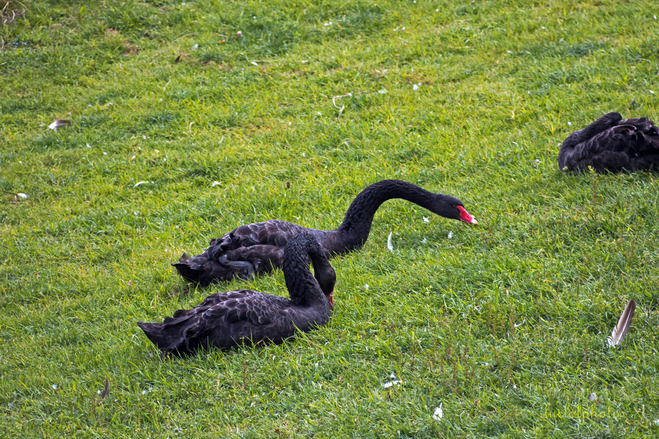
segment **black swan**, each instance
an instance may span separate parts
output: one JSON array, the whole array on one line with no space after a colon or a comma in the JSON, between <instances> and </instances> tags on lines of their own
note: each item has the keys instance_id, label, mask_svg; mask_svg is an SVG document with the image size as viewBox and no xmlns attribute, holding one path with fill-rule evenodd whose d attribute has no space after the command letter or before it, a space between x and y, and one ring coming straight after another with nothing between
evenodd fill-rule
<instances>
[{"instance_id":1,"label":"black swan","mask_svg":"<svg viewBox=\"0 0 659 439\"><path fill-rule=\"evenodd\" d=\"M315 237L305 233L290 240L284 248L283 266L284 276L291 300L245 289L211 294L198 306L192 309L176 311L173 317L165 318L164 323L137 323L147 336L164 354L171 353L178 355L194 353L198 348L213 347L228 349L240 343L280 342L300 331L309 331L328 322L333 308L333 291L336 279L335 272ZM314 276L310 272L309 261L313 264Z\"/></svg>"},{"instance_id":2,"label":"black swan","mask_svg":"<svg viewBox=\"0 0 659 439\"><path fill-rule=\"evenodd\" d=\"M306 228L289 222L275 220L245 225L237 228L218 239L211 240L209 248L201 254L190 258L184 253L178 263L172 264L185 279L204 285L219 281L229 281L235 277L250 279L256 274L266 273L282 266L283 248L292 237L304 232L309 233L316 237L322 247L329 257L346 253L363 246L368 237L374 215L381 204L390 199L401 198L417 204L441 216L473 224L478 223L464 208L462 202L455 197L429 192L413 184L399 180L384 180L367 187L353 200L339 228L335 230L318 230Z\"/></svg>"},{"instance_id":3,"label":"black swan","mask_svg":"<svg viewBox=\"0 0 659 439\"><path fill-rule=\"evenodd\" d=\"M652 121L645 117L639 118L632 118L623 120L619 113L611 112L601 117L588 126L571 134L563 143L558 154L558 161L559 169L568 171L581 172L591 167L598 173L645 170L659 169L659 131Z\"/></svg>"}]
</instances>

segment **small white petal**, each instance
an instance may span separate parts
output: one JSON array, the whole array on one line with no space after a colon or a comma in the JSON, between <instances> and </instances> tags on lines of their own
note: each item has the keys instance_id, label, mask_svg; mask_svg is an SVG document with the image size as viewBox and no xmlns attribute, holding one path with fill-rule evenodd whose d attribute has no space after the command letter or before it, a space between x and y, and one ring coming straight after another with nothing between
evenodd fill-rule
<instances>
[{"instance_id":1,"label":"small white petal","mask_svg":"<svg viewBox=\"0 0 659 439\"><path fill-rule=\"evenodd\" d=\"M442 419L443 417L443 412L442 407L443 403L439 403L441 404L435 409L433 414L432 417L433 419L438 421Z\"/></svg>"},{"instance_id":2,"label":"small white petal","mask_svg":"<svg viewBox=\"0 0 659 439\"><path fill-rule=\"evenodd\" d=\"M425 217L423 217L423 221L426 223L430 223L430 222L429 218Z\"/></svg>"},{"instance_id":3,"label":"small white petal","mask_svg":"<svg viewBox=\"0 0 659 439\"><path fill-rule=\"evenodd\" d=\"M392 372L390 375L391 380L392 379L395 379L396 378L395 373Z\"/></svg>"},{"instance_id":4,"label":"small white petal","mask_svg":"<svg viewBox=\"0 0 659 439\"><path fill-rule=\"evenodd\" d=\"M413 90L416 91L419 89L419 86L415 84L413 86Z\"/></svg>"},{"instance_id":5,"label":"small white petal","mask_svg":"<svg viewBox=\"0 0 659 439\"><path fill-rule=\"evenodd\" d=\"M591 401L591 402L597 399L596 393L594 392L592 393L591 393L589 397L589 401Z\"/></svg>"},{"instance_id":6,"label":"small white petal","mask_svg":"<svg viewBox=\"0 0 659 439\"><path fill-rule=\"evenodd\" d=\"M193 47L193 49L198 49L199 45L200 44L195 44Z\"/></svg>"},{"instance_id":7,"label":"small white petal","mask_svg":"<svg viewBox=\"0 0 659 439\"><path fill-rule=\"evenodd\" d=\"M52 384L51 387L55 390L57 390L58 386L57 384Z\"/></svg>"},{"instance_id":8,"label":"small white petal","mask_svg":"<svg viewBox=\"0 0 659 439\"><path fill-rule=\"evenodd\" d=\"M567 122L568 126L571 126L571 122Z\"/></svg>"},{"instance_id":9,"label":"small white petal","mask_svg":"<svg viewBox=\"0 0 659 439\"><path fill-rule=\"evenodd\" d=\"M218 181L214 181L211 186L213 187L222 184Z\"/></svg>"},{"instance_id":10,"label":"small white petal","mask_svg":"<svg viewBox=\"0 0 659 439\"><path fill-rule=\"evenodd\" d=\"M251 64L255 66L259 66L258 65L257 63L252 61Z\"/></svg>"},{"instance_id":11,"label":"small white petal","mask_svg":"<svg viewBox=\"0 0 659 439\"><path fill-rule=\"evenodd\" d=\"M151 184L155 183L152 181L141 181L137 183L133 186L136 187L137 187L143 184L151 183Z\"/></svg>"},{"instance_id":12,"label":"small white petal","mask_svg":"<svg viewBox=\"0 0 659 439\"><path fill-rule=\"evenodd\" d=\"M377 92L380 94L387 94L387 90L386 89L382 89Z\"/></svg>"},{"instance_id":13,"label":"small white petal","mask_svg":"<svg viewBox=\"0 0 659 439\"><path fill-rule=\"evenodd\" d=\"M368 291L369 290L369 286L370 285L366 284L362 287L365 291Z\"/></svg>"},{"instance_id":14,"label":"small white petal","mask_svg":"<svg viewBox=\"0 0 659 439\"><path fill-rule=\"evenodd\" d=\"M539 164L541 162L540 159L535 159L535 163Z\"/></svg>"},{"instance_id":15,"label":"small white petal","mask_svg":"<svg viewBox=\"0 0 659 439\"><path fill-rule=\"evenodd\" d=\"M103 155L108 155L107 152L103 152Z\"/></svg>"},{"instance_id":16,"label":"small white petal","mask_svg":"<svg viewBox=\"0 0 659 439\"><path fill-rule=\"evenodd\" d=\"M425 244L427 241L428 240L424 237L421 242L423 244Z\"/></svg>"},{"instance_id":17,"label":"small white petal","mask_svg":"<svg viewBox=\"0 0 659 439\"><path fill-rule=\"evenodd\" d=\"M143 395L147 393L147 390L143 390L142 392L142 396Z\"/></svg>"},{"instance_id":18,"label":"small white petal","mask_svg":"<svg viewBox=\"0 0 659 439\"><path fill-rule=\"evenodd\" d=\"M655 91L651 90L648 91L652 94L655 94Z\"/></svg>"},{"instance_id":19,"label":"small white petal","mask_svg":"<svg viewBox=\"0 0 659 439\"><path fill-rule=\"evenodd\" d=\"M654 422L655 425L659 425L659 419L655 419ZM656 20L656 15L655 18Z\"/></svg>"},{"instance_id":20,"label":"small white petal","mask_svg":"<svg viewBox=\"0 0 659 439\"><path fill-rule=\"evenodd\" d=\"M392 242L392 232L390 232L390 233L388 236L387 243L387 247L389 251L393 252L394 250Z\"/></svg>"},{"instance_id":21,"label":"small white petal","mask_svg":"<svg viewBox=\"0 0 659 439\"><path fill-rule=\"evenodd\" d=\"M303 156L301 157L306 157L306 153L303 152L301 155Z\"/></svg>"},{"instance_id":22,"label":"small white petal","mask_svg":"<svg viewBox=\"0 0 659 439\"><path fill-rule=\"evenodd\" d=\"M522 322L518 324L514 324L514 328L516 328L523 325L525 322L525 317Z\"/></svg>"},{"instance_id":23,"label":"small white petal","mask_svg":"<svg viewBox=\"0 0 659 439\"><path fill-rule=\"evenodd\" d=\"M448 239L452 239L453 235L453 234L451 230L448 234Z\"/></svg>"},{"instance_id":24,"label":"small white petal","mask_svg":"<svg viewBox=\"0 0 659 439\"><path fill-rule=\"evenodd\" d=\"M27 199L29 197L24 193L18 193L16 194L19 198L23 199Z\"/></svg>"},{"instance_id":25,"label":"small white petal","mask_svg":"<svg viewBox=\"0 0 659 439\"><path fill-rule=\"evenodd\" d=\"M88 148L92 148L92 146L88 143L86 143L86 147Z\"/></svg>"}]
</instances>

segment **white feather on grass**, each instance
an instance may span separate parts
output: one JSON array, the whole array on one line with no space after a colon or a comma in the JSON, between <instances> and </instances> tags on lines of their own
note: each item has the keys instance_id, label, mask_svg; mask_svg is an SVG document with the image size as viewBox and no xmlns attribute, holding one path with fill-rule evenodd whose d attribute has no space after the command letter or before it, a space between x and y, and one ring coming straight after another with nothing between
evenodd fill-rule
<instances>
[{"instance_id":1,"label":"white feather on grass","mask_svg":"<svg viewBox=\"0 0 659 439\"><path fill-rule=\"evenodd\" d=\"M437 421L441 420L443 417L442 403L439 403L441 404L437 407L436 407L432 416L433 419Z\"/></svg>"},{"instance_id":2,"label":"white feather on grass","mask_svg":"<svg viewBox=\"0 0 659 439\"><path fill-rule=\"evenodd\" d=\"M619 345L624 338L631 324L635 309L636 305L634 300L630 300L623 312L617 324L612 331L611 336L607 338L607 342L609 346L613 347Z\"/></svg>"},{"instance_id":3,"label":"white feather on grass","mask_svg":"<svg viewBox=\"0 0 659 439\"><path fill-rule=\"evenodd\" d=\"M392 233L394 232L390 232L388 236L387 243L387 247L389 251L394 252L394 250L392 242Z\"/></svg>"},{"instance_id":4,"label":"white feather on grass","mask_svg":"<svg viewBox=\"0 0 659 439\"><path fill-rule=\"evenodd\" d=\"M56 120L50 124L48 128L52 130L57 130L57 129L71 125L71 121L67 120Z\"/></svg>"}]
</instances>

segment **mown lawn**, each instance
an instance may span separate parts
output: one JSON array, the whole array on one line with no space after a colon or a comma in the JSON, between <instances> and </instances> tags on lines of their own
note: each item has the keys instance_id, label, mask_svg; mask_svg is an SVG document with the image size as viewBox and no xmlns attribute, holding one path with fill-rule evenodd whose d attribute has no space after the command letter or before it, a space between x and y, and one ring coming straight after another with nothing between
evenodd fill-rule
<instances>
[{"instance_id":1,"label":"mown lawn","mask_svg":"<svg viewBox=\"0 0 659 439\"><path fill-rule=\"evenodd\" d=\"M0 437L271 438L503 437L629 438L659 436L659 277L657 174L563 175L556 167L557 146L571 132L609 111L659 119L659 24L657 6L640 0L465 1L275 0L270 1L162 0L128 1L0 0L0 171ZM203 288L189 287L170 266L184 252L199 254L210 240L242 224L276 218L318 228L335 228L357 192L369 184L387 178L403 179L461 199L480 224L474 227L438 217L406 201L387 201L378 213L364 249L332 261L337 272L336 309L329 325L280 345L205 352L188 359L162 358L135 323L160 320L214 292L244 287L286 296L283 274ZM611 349L605 341L630 298L638 302L632 328L621 346ZM72 125L55 131L47 128L56 119L69 119ZM107 377L110 390L103 402L99 394ZM442 405L443 418L433 419L435 408ZM392 231L394 253L385 246Z\"/></svg>"}]
</instances>

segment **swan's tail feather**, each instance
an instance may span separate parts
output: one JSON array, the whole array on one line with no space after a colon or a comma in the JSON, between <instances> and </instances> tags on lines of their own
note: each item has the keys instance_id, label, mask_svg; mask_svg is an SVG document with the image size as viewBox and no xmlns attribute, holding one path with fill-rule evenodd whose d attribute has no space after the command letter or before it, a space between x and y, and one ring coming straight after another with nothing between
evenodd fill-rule
<instances>
[{"instance_id":1,"label":"swan's tail feather","mask_svg":"<svg viewBox=\"0 0 659 439\"><path fill-rule=\"evenodd\" d=\"M158 323L153 323L137 322L137 325L142 329L149 340L160 349L163 354L172 353L177 355L188 354L192 353L187 338L180 336L187 332L182 329L180 324L173 324L172 319L168 318L170 322Z\"/></svg>"}]
</instances>

